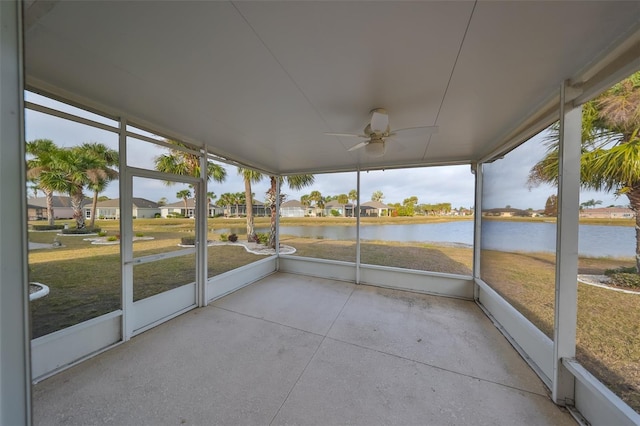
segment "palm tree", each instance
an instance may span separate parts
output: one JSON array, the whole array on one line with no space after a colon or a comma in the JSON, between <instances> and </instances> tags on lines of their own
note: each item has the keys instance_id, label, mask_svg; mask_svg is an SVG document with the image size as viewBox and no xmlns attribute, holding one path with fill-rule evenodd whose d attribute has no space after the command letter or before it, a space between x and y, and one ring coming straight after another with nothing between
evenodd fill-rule
<instances>
[{"instance_id":1,"label":"palm tree","mask_svg":"<svg viewBox=\"0 0 640 426\"><path fill-rule=\"evenodd\" d=\"M240 192L238 192L232 194L233 199L233 203L236 207L235 212L235 216L239 218L239 205L244 203L245 201L245 194Z\"/></svg>"},{"instance_id":2,"label":"palm tree","mask_svg":"<svg viewBox=\"0 0 640 426\"><path fill-rule=\"evenodd\" d=\"M269 202L271 210L271 217L269 241L268 246L275 249L276 223L276 196L277 176L270 176L270 188L267 192L267 201ZM292 175L284 178L280 178L281 185L285 179L290 188L294 190L299 190L305 187L312 185L315 179L314 175L310 174L305 174L301 175ZM285 196L281 193L280 198L281 203L284 200Z\"/></svg>"},{"instance_id":3,"label":"palm tree","mask_svg":"<svg viewBox=\"0 0 640 426\"><path fill-rule=\"evenodd\" d=\"M339 194L336 199L337 202L343 206L343 216L346 217L346 204L348 204L349 200L349 198L347 194Z\"/></svg>"},{"instance_id":4,"label":"palm tree","mask_svg":"<svg viewBox=\"0 0 640 426\"><path fill-rule=\"evenodd\" d=\"M377 190L372 194L371 200L373 201L382 202L383 199L385 198L382 192L383 191Z\"/></svg>"},{"instance_id":5,"label":"palm tree","mask_svg":"<svg viewBox=\"0 0 640 426\"><path fill-rule=\"evenodd\" d=\"M250 169L238 167L238 174L243 176L245 191L246 217L247 241L250 242L255 242L253 207L253 197L251 184L260 182L263 176L260 172Z\"/></svg>"},{"instance_id":6,"label":"palm tree","mask_svg":"<svg viewBox=\"0 0 640 426\"><path fill-rule=\"evenodd\" d=\"M184 206L184 216L187 217L188 204L188 200L191 196L191 191L188 189L184 189L182 190L181 190L176 193L176 197L183 200Z\"/></svg>"},{"instance_id":7,"label":"palm tree","mask_svg":"<svg viewBox=\"0 0 640 426\"><path fill-rule=\"evenodd\" d=\"M626 78L596 98L584 104L583 108L582 127L581 161L580 170L582 188L600 191L614 191L616 195L625 195L630 203L630 207L636 214L636 267L640 274L640 166L640 82L640 71ZM529 186L535 186L541 183L558 184L558 150L559 128L557 124L551 127L551 133L547 141L548 151L545 157L532 167L529 174Z\"/></svg>"},{"instance_id":8,"label":"palm tree","mask_svg":"<svg viewBox=\"0 0 640 426\"><path fill-rule=\"evenodd\" d=\"M118 172L113 167L119 165L119 155L117 150L110 149L105 145L101 143L86 143L78 147L90 156L95 156L99 163L98 167L102 168L104 175L95 174L95 178L89 181L88 186L94 193L92 203L92 213L89 228L93 228L95 224L95 220L97 211L97 205L99 194L104 191L110 182L118 178Z\"/></svg>"},{"instance_id":9,"label":"palm tree","mask_svg":"<svg viewBox=\"0 0 640 426\"><path fill-rule=\"evenodd\" d=\"M309 195L309 200L313 202L314 202L316 208L318 208L322 210L324 207L324 198L320 192L316 190L312 191Z\"/></svg>"},{"instance_id":10,"label":"palm tree","mask_svg":"<svg viewBox=\"0 0 640 426\"><path fill-rule=\"evenodd\" d=\"M358 193L356 189L352 189L349 193L348 196L348 198L354 205L358 198Z\"/></svg>"},{"instance_id":11,"label":"palm tree","mask_svg":"<svg viewBox=\"0 0 640 426\"><path fill-rule=\"evenodd\" d=\"M233 194L229 193L223 193L220 197L219 199L220 203L224 206L228 216L231 214L230 208L233 203Z\"/></svg>"},{"instance_id":12,"label":"palm tree","mask_svg":"<svg viewBox=\"0 0 640 426\"><path fill-rule=\"evenodd\" d=\"M184 176L200 177L200 156L185 152L178 149L170 149L169 153L158 156L155 160L155 167L157 171ZM226 176L226 169L219 165L208 161L207 168L207 176L209 181L212 179L219 183L225 182ZM167 140L166 142L173 145L186 148L191 148L180 142L173 140ZM167 182L168 185L174 182Z\"/></svg>"},{"instance_id":13,"label":"palm tree","mask_svg":"<svg viewBox=\"0 0 640 426\"><path fill-rule=\"evenodd\" d=\"M33 157L27 161L27 178L32 181L36 182L40 189L45 194L46 200L48 224L54 225L53 193L60 187L60 175L55 169L55 157L60 150L51 139L37 139L26 143L26 153Z\"/></svg>"},{"instance_id":14,"label":"palm tree","mask_svg":"<svg viewBox=\"0 0 640 426\"><path fill-rule=\"evenodd\" d=\"M55 168L61 179L60 188L64 188L64 192L68 193L71 199L71 204L73 211L73 217L76 222L76 228L81 229L85 228L84 216L82 210L82 205L85 197L84 192L85 186L97 186L100 182L115 178L117 176L117 172L107 166L104 159L95 155L90 149L83 145L69 148L61 149L55 157Z\"/></svg>"}]
</instances>

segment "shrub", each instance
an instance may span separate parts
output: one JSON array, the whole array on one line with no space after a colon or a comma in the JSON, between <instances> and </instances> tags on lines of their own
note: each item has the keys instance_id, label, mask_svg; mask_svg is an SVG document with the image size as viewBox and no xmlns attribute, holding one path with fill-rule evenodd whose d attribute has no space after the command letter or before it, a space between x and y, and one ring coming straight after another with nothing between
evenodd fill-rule
<instances>
[{"instance_id":1,"label":"shrub","mask_svg":"<svg viewBox=\"0 0 640 426\"><path fill-rule=\"evenodd\" d=\"M331 215L335 217L337 217L341 215L339 211L334 209L331 210Z\"/></svg>"},{"instance_id":2,"label":"shrub","mask_svg":"<svg viewBox=\"0 0 640 426\"><path fill-rule=\"evenodd\" d=\"M181 239L181 243L182 245L191 246L191 245L195 246L195 236L191 236L189 237L182 237Z\"/></svg>"},{"instance_id":3,"label":"shrub","mask_svg":"<svg viewBox=\"0 0 640 426\"><path fill-rule=\"evenodd\" d=\"M109 236L107 239L107 241L113 242L114 241L118 241L118 238L115 236Z\"/></svg>"},{"instance_id":4,"label":"shrub","mask_svg":"<svg viewBox=\"0 0 640 426\"><path fill-rule=\"evenodd\" d=\"M154 218L161 218L161 214L159 213L155 213L154 216Z\"/></svg>"},{"instance_id":5,"label":"shrub","mask_svg":"<svg viewBox=\"0 0 640 426\"><path fill-rule=\"evenodd\" d=\"M140 232L136 232L135 235L137 237L143 237L144 235L144 233Z\"/></svg>"},{"instance_id":6,"label":"shrub","mask_svg":"<svg viewBox=\"0 0 640 426\"><path fill-rule=\"evenodd\" d=\"M236 234L230 234L228 237L228 241L232 242L236 242L238 238Z\"/></svg>"},{"instance_id":7,"label":"shrub","mask_svg":"<svg viewBox=\"0 0 640 426\"><path fill-rule=\"evenodd\" d=\"M228 241L228 235L226 233L222 233L221 235L220 233L220 240L223 241Z\"/></svg>"},{"instance_id":8,"label":"shrub","mask_svg":"<svg viewBox=\"0 0 640 426\"><path fill-rule=\"evenodd\" d=\"M98 231L98 236L103 237L104 237L108 234L107 233L106 231L100 231L99 233Z\"/></svg>"},{"instance_id":9,"label":"shrub","mask_svg":"<svg viewBox=\"0 0 640 426\"><path fill-rule=\"evenodd\" d=\"M621 267L613 269L606 269L604 273L605 275L610 277L616 274L621 273L634 274L637 272L635 267L631 266L633 267Z\"/></svg>"},{"instance_id":10,"label":"shrub","mask_svg":"<svg viewBox=\"0 0 640 426\"><path fill-rule=\"evenodd\" d=\"M85 228L79 229L75 228L72 228L68 229L62 229L62 234L68 234L73 235L86 234L99 233L101 232L101 228Z\"/></svg>"},{"instance_id":11,"label":"shrub","mask_svg":"<svg viewBox=\"0 0 640 426\"><path fill-rule=\"evenodd\" d=\"M265 245L267 245L269 241L269 233L259 233L255 236L257 236L257 241L262 244Z\"/></svg>"},{"instance_id":12,"label":"shrub","mask_svg":"<svg viewBox=\"0 0 640 426\"><path fill-rule=\"evenodd\" d=\"M64 229L64 225L34 225L32 226L33 230L42 231L55 230L59 230Z\"/></svg>"},{"instance_id":13,"label":"shrub","mask_svg":"<svg viewBox=\"0 0 640 426\"><path fill-rule=\"evenodd\" d=\"M629 288L636 289L640 289L640 275L633 273L617 273L610 276L611 281L610 282L611 284L616 286Z\"/></svg>"}]
</instances>

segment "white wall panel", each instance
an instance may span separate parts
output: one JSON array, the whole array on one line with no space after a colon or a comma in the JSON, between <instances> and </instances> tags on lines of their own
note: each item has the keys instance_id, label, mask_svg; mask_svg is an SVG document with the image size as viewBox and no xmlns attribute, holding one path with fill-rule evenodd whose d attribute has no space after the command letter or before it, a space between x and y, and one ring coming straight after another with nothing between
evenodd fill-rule
<instances>
[{"instance_id":1,"label":"white wall panel","mask_svg":"<svg viewBox=\"0 0 640 426\"><path fill-rule=\"evenodd\" d=\"M114 344L121 340L121 325L122 311L118 310L32 340L31 345L31 359L33 376L35 380L43 378L58 370L65 368Z\"/></svg>"}]
</instances>

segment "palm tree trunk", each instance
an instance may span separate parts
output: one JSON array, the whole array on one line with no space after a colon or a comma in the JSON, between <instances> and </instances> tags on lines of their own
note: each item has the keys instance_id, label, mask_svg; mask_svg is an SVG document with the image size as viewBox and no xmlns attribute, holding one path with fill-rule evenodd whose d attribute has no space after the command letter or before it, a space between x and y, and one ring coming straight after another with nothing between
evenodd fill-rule
<instances>
[{"instance_id":1,"label":"palm tree trunk","mask_svg":"<svg viewBox=\"0 0 640 426\"><path fill-rule=\"evenodd\" d=\"M53 198L53 191L49 190L45 190L46 202L47 208L47 212L48 224L53 227L55 219L54 215Z\"/></svg>"},{"instance_id":2,"label":"palm tree trunk","mask_svg":"<svg viewBox=\"0 0 640 426\"><path fill-rule=\"evenodd\" d=\"M246 214L247 242L255 242L254 229L253 207L252 200L252 191L251 184L250 180L245 177L244 181L245 185Z\"/></svg>"},{"instance_id":3,"label":"palm tree trunk","mask_svg":"<svg viewBox=\"0 0 640 426\"><path fill-rule=\"evenodd\" d=\"M270 178L271 188L270 186L271 196L271 209L270 232L268 246L274 249L276 248L276 213L276 195L277 197L276 188L276 179L273 175Z\"/></svg>"},{"instance_id":4,"label":"palm tree trunk","mask_svg":"<svg viewBox=\"0 0 640 426\"><path fill-rule=\"evenodd\" d=\"M97 212L97 204L99 192L94 190L94 194L92 202L91 220L90 221L89 228L93 229L95 224L95 220Z\"/></svg>"},{"instance_id":5,"label":"palm tree trunk","mask_svg":"<svg viewBox=\"0 0 640 426\"><path fill-rule=\"evenodd\" d=\"M634 211L635 215L636 248L636 270L639 275L640 273L640 185L636 185L626 193L626 195L630 202L630 208Z\"/></svg>"},{"instance_id":6,"label":"palm tree trunk","mask_svg":"<svg viewBox=\"0 0 640 426\"><path fill-rule=\"evenodd\" d=\"M83 195L81 191L79 194L75 194L71 196L71 201L73 212L73 217L76 222L76 229L84 229L85 225L84 216L82 211L82 207Z\"/></svg>"}]
</instances>

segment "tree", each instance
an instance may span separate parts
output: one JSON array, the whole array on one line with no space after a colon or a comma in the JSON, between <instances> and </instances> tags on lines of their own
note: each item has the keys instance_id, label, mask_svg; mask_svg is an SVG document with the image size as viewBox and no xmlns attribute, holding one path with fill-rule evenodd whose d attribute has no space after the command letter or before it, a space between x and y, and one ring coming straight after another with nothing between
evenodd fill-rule
<instances>
[{"instance_id":1,"label":"tree","mask_svg":"<svg viewBox=\"0 0 640 426\"><path fill-rule=\"evenodd\" d=\"M582 188L600 191L614 191L617 196L624 195L630 200L630 207L636 214L636 268L640 273L640 166L640 89L640 71L623 80L599 96L583 105L581 156L580 166L581 184ZM558 184L558 155L559 127L557 123L551 128L550 136L547 140L548 151L544 158L534 165L529 174L529 186L535 186L541 183Z\"/></svg>"},{"instance_id":2,"label":"tree","mask_svg":"<svg viewBox=\"0 0 640 426\"><path fill-rule=\"evenodd\" d=\"M277 176L270 176L270 188L267 192L267 202L269 202L271 209L271 219L269 241L268 246L275 249L275 239L276 231L275 227L276 221L276 188L278 180ZM285 180L290 188L294 190L299 190L305 187L312 185L315 179L314 175L310 174L305 174L301 175L292 175L284 178L280 178L281 185ZM285 196L282 193L280 197L281 198L280 203L284 200Z\"/></svg>"},{"instance_id":3,"label":"tree","mask_svg":"<svg viewBox=\"0 0 640 426\"><path fill-rule=\"evenodd\" d=\"M99 192L106 182L117 177L117 171L109 167L105 158L96 154L92 143L79 146L50 151L50 160L48 172L39 175L40 184L52 191L68 193L71 199L71 204L77 229L85 228L84 216L82 210L82 206L84 199L84 188L87 186Z\"/></svg>"},{"instance_id":4,"label":"tree","mask_svg":"<svg viewBox=\"0 0 640 426\"><path fill-rule=\"evenodd\" d=\"M166 205L168 201L166 197L161 197L157 202L157 203L159 206L163 206Z\"/></svg>"},{"instance_id":5,"label":"tree","mask_svg":"<svg viewBox=\"0 0 640 426\"><path fill-rule=\"evenodd\" d=\"M95 224L95 220L97 211L97 205L99 194L104 191L110 182L118 178L118 171L114 168L119 165L119 154L117 150L112 149L101 143L84 143L78 148L89 156L94 157L97 163L94 167L101 169L101 173L96 173L94 177L89 178L88 187L94 192L92 203L92 213L89 228L93 228Z\"/></svg>"},{"instance_id":6,"label":"tree","mask_svg":"<svg viewBox=\"0 0 640 426\"><path fill-rule=\"evenodd\" d=\"M191 196L192 195L190 190L188 189L185 189L181 190L176 193L176 197L183 200L184 206L184 216L187 217L188 209L188 200Z\"/></svg>"},{"instance_id":7,"label":"tree","mask_svg":"<svg viewBox=\"0 0 640 426\"><path fill-rule=\"evenodd\" d=\"M307 194L303 195L302 195L300 199L301 204L306 208L310 207L311 203L311 200L309 195Z\"/></svg>"},{"instance_id":8,"label":"tree","mask_svg":"<svg viewBox=\"0 0 640 426\"><path fill-rule=\"evenodd\" d=\"M418 199L415 195L410 197L405 199L404 198L402 207L399 211L400 216L414 216L415 212L415 207L418 203Z\"/></svg>"},{"instance_id":9,"label":"tree","mask_svg":"<svg viewBox=\"0 0 640 426\"><path fill-rule=\"evenodd\" d=\"M47 210L48 225L54 225L53 192L60 188L65 189L62 185L62 177L55 168L55 158L60 150L51 139L37 139L26 143L26 153L34 158L27 160L27 178L32 181L36 182L41 191L45 194Z\"/></svg>"},{"instance_id":10,"label":"tree","mask_svg":"<svg viewBox=\"0 0 640 426\"><path fill-rule=\"evenodd\" d=\"M234 198L232 193L224 193L219 197L219 201L224 207L225 205L226 216L230 215L231 213L231 206L234 202Z\"/></svg>"},{"instance_id":11,"label":"tree","mask_svg":"<svg viewBox=\"0 0 640 426\"><path fill-rule=\"evenodd\" d=\"M590 208L594 207L597 205L601 205L602 203L602 201L600 200L596 200L593 199L589 200L580 204L581 208L585 208L583 207Z\"/></svg>"},{"instance_id":12,"label":"tree","mask_svg":"<svg viewBox=\"0 0 640 426\"><path fill-rule=\"evenodd\" d=\"M200 162L200 158L197 154L188 153L176 148L177 149L170 149L169 153L161 155L155 158L155 167L157 171L178 175L195 177L199 178L201 173ZM207 177L208 181L213 180L220 183L225 182L227 174L226 169L219 165L208 161L207 166ZM166 140L166 142L177 147L192 149L181 142L173 140ZM175 182L168 181L167 184L170 185Z\"/></svg>"},{"instance_id":13,"label":"tree","mask_svg":"<svg viewBox=\"0 0 640 426\"><path fill-rule=\"evenodd\" d=\"M385 197L381 190L376 190L372 195L371 200L373 201L382 202L382 201Z\"/></svg>"},{"instance_id":14,"label":"tree","mask_svg":"<svg viewBox=\"0 0 640 426\"><path fill-rule=\"evenodd\" d=\"M557 195L553 194L547 198L544 212L545 216L553 217L557 217Z\"/></svg>"},{"instance_id":15,"label":"tree","mask_svg":"<svg viewBox=\"0 0 640 426\"><path fill-rule=\"evenodd\" d=\"M245 188L246 218L247 240L249 242L255 242L256 238L254 230L253 203L253 196L251 184L260 182L263 176L260 172L250 169L242 168L238 167L238 174L242 175L243 177Z\"/></svg>"},{"instance_id":16,"label":"tree","mask_svg":"<svg viewBox=\"0 0 640 426\"><path fill-rule=\"evenodd\" d=\"M358 198L358 193L356 189L352 189L349 193L347 198L355 204Z\"/></svg>"},{"instance_id":17,"label":"tree","mask_svg":"<svg viewBox=\"0 0 640 426\"><path fill-rule=\"evenodd\" d=\"M342 217L343 216L347 217L346 216L346 204L348 204L349 200L348 195L346 194L339 194L336 198L336 200L338 203L343 205Z\"/></svg>"}]
</instances>

